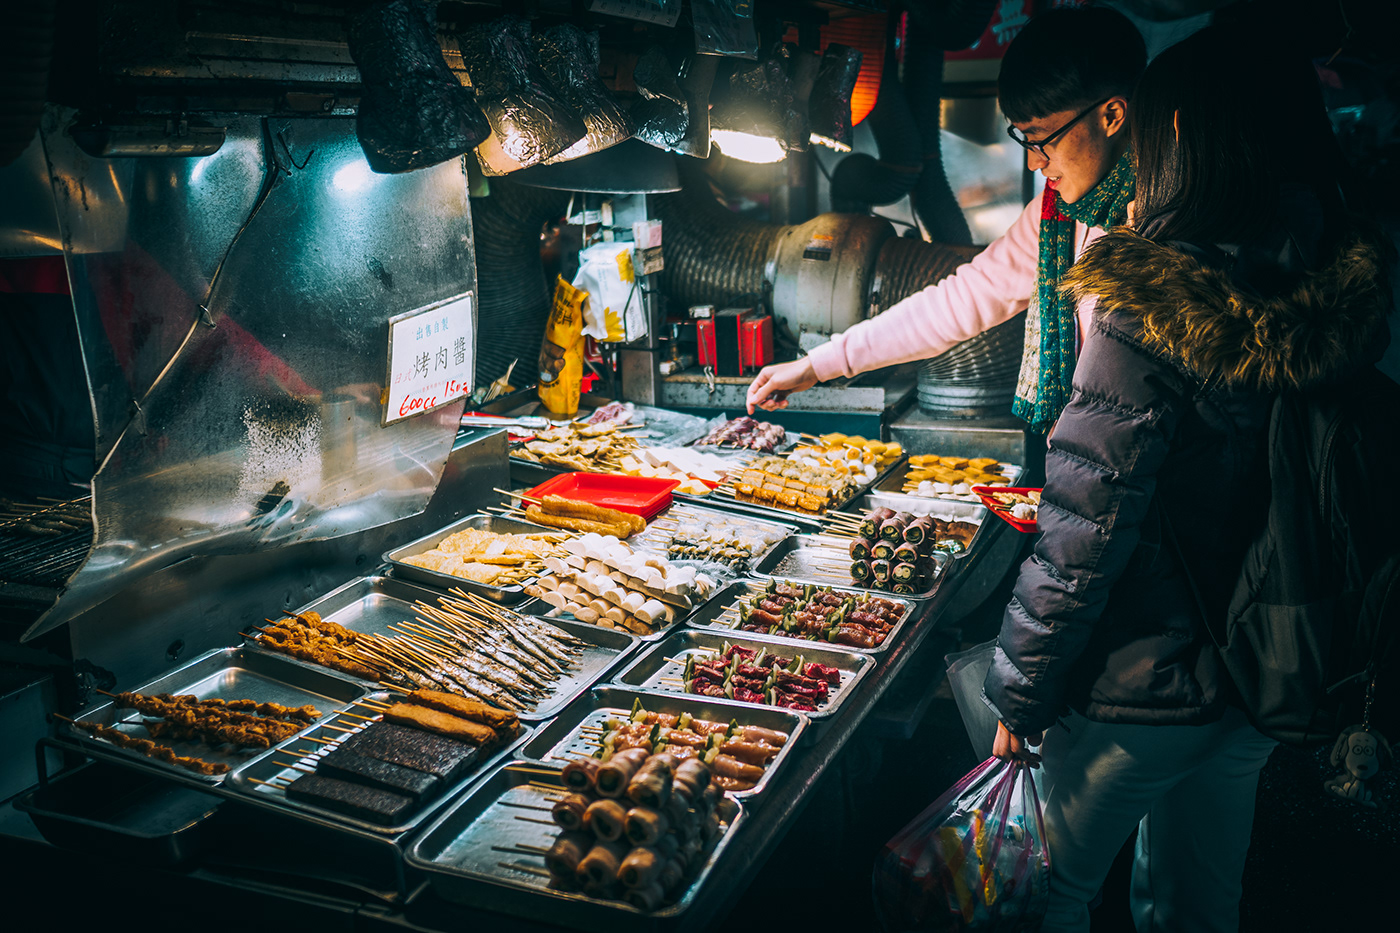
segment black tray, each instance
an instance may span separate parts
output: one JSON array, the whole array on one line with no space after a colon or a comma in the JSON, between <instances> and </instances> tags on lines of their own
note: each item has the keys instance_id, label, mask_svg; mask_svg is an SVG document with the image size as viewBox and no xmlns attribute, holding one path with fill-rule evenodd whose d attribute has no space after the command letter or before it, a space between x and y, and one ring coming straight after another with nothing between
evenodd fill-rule
<instances>
[{"instance_id":1,"label":"black tray","mask_svg":"<svg viewBox=\"0 0 1400 933\"><path fill-rule=\"evenodd\" d=\"M107 762L93 761L46 783L16 799L15 808L28 814L43 837L53 845L101 856L116 863L174 867L190 862L204 847L209 823L222 802L217 797L149 774Z\"/></svg>"}]
</instances>

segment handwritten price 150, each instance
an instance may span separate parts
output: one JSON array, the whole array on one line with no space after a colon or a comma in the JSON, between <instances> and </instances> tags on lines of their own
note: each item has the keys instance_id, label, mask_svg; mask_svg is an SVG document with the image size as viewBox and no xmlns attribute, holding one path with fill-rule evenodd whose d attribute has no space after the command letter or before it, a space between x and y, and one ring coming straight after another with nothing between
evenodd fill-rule
<instances>
[{"instance_id":1,"label":"handwritten price 150","mask_svg":"<svg viewBox=\"0 0 1400 933\"><path fill-rule=\"evenodd\" d=\"M464 384L459 379L448 379L442 386L441 394L435 393L436 386L427 388L421 394L406 397L399 407L399 416L403 417L413 413L430 410L439 404L439 398L449 399L464 393L465 389ZM431 391L435 394L426 394Z\"/></svg>"}]
</instances>

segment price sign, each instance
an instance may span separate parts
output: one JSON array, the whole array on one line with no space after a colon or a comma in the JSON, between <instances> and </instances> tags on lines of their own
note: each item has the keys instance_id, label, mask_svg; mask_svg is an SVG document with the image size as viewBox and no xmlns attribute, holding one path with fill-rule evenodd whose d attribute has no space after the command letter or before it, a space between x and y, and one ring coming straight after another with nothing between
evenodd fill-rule
<instances>
[{"instance_id":1,"label":"price sign","mask_svg":"<svg viewBox=\"0 0 1400 933\"><path fill-rule=\"evenodd\" d=\"M473 388L474 366L474 339L473 294L469 292L458 297L390 318L388 357L389 361L383 420L385 425L444 406L469 394Z\"/></svg>"}]
</instances>

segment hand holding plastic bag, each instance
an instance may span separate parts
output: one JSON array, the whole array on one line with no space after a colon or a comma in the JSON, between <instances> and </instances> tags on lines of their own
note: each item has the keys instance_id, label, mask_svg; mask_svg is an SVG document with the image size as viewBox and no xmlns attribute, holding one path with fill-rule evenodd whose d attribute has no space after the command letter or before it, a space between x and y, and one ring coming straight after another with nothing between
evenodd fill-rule
<instances>
[{"instance_id":1,"label":"hand holding plastic bag","mask_svg":"<svg viewBox=\"0 0 1400 933\"><path fill-rule=\"evenodd\" d=\"M874 869L873 884L876 912L887 931L1026 931L1038 929L1046 908L1049 880L1049 855L1045 845L1040 806L1030 769L1024 762L1004 762L991 757L959 781L888 842Z\"/></svg>"}]
</instances>

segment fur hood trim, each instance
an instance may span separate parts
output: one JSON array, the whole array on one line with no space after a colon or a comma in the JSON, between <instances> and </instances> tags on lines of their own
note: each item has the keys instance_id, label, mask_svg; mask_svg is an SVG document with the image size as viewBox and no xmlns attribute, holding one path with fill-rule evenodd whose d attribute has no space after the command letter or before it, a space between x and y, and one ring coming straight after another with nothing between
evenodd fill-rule
<instances>
[{"instance_id":1,"label":"fur hood trim","mask_svg":"<svg viewBox=\"0 0 1400 933\"><path fill-rule=\"evenodd\" d=\"M1373 355L1372 344L1390 309L1388 245L1370 236L1356 235L1337 251L1330 265L1304 275L1290 292L1266 297L1239 287L1224 270L1207 266L1195 257L1170 246L1154 242L1121 227L1098 239L1065 277L1061 286L1077 296L1098 296L1097 315L1124 315L1137 319L1145 347L1179 360L1186 368L1202 377L1216 376L1231 386L1269 391L1319 386Z\"/></svg>"}]
</instances>

